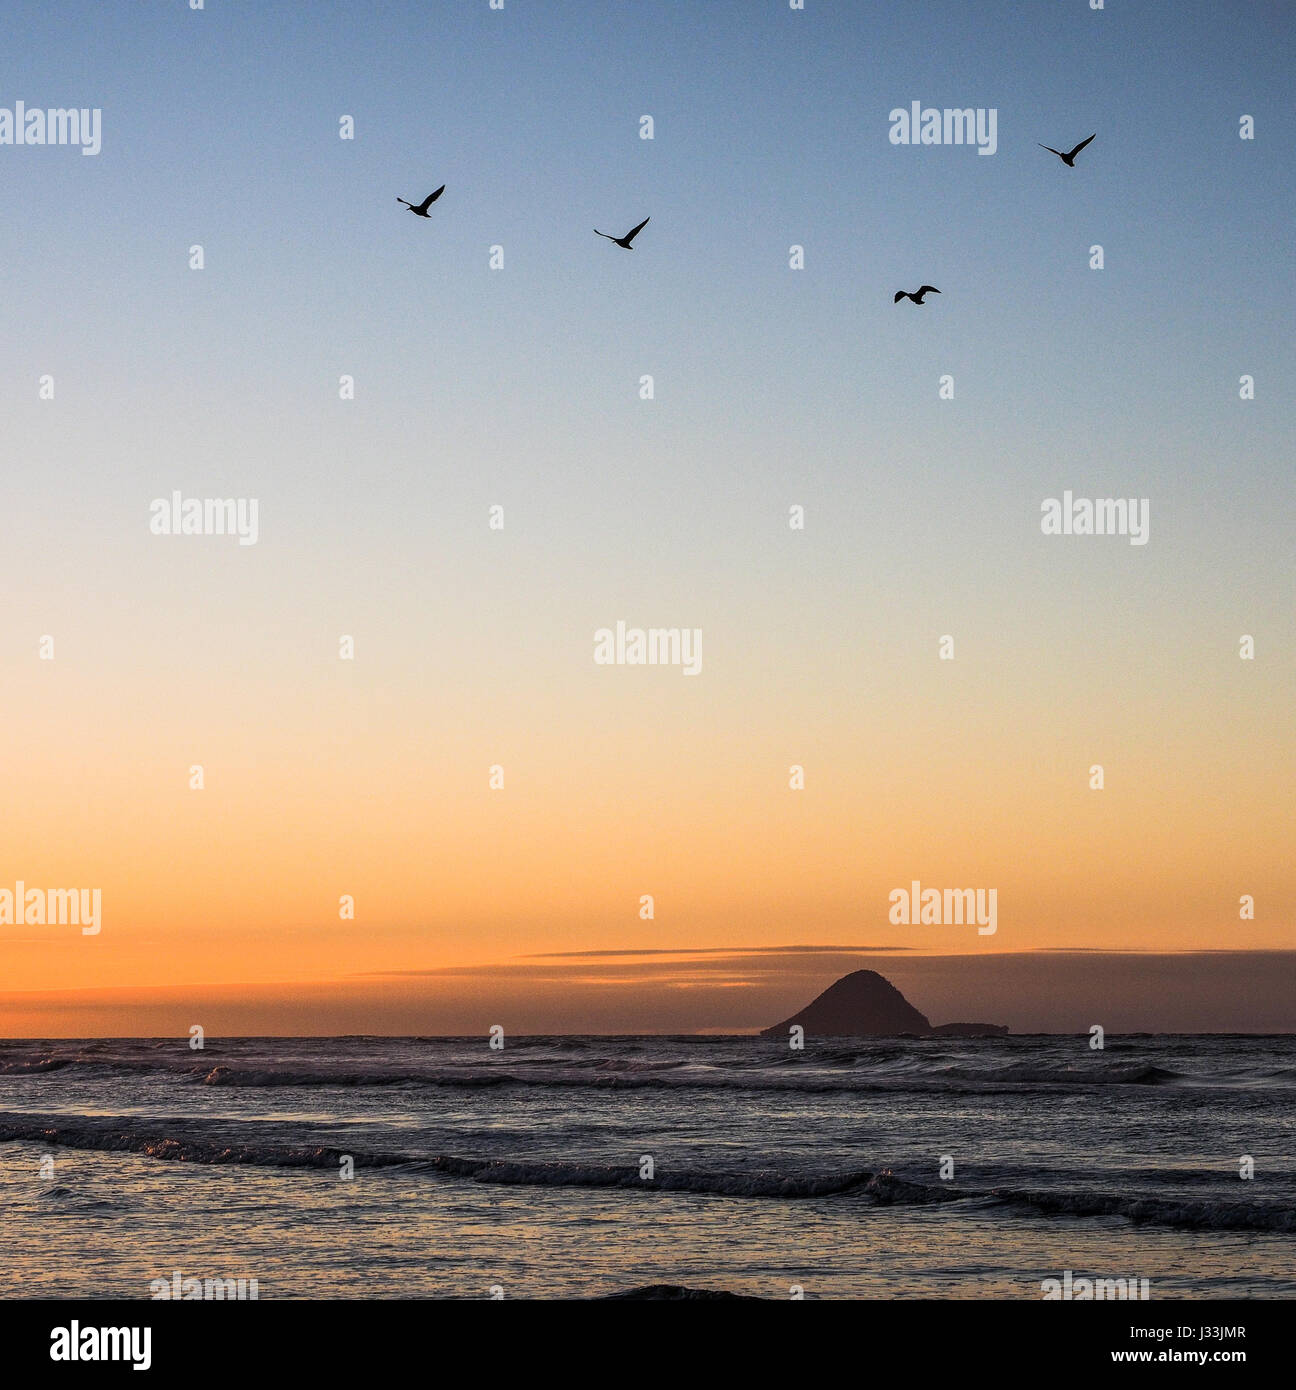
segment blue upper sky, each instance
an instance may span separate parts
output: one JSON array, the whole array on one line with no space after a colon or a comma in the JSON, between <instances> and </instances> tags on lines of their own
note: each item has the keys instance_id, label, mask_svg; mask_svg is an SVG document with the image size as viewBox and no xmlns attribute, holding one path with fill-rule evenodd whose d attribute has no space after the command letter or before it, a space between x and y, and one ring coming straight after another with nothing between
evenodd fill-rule
<instances>
[{"instance_id":1,"label":"blue upper sky","mask_svg":"<svg viewBox=\"0 0 1296 1390\"><path fill-rule=\"evenodd\" d=\"M10 2L0 60L0 105L102 107L103 153L0 147L0 251L7 265L0 398L24 475L5 497L10 511L136 542L141 506L174 488L262 496L264 544L332 532L377 555L454 551L489 501L511 500L552 576L587 554L601 578L697 595L760 568L751 540L803 501L828 559L804 591L850 609L857 581L890 576L960 606L971 574L990 610L1046 581L1080 598L1112 566L1141 565L1161 604L1224 605L1229 630L1250 611L1285 618L1278 575L1291 579L1293 14L1281 3L942 3L621 0L275 5L209 0L207 6ZM1062 563L1037 537L1039 501L1064 489L1152 498L1152 558L1092 548ZM998 153L891 145L887 113L911 102L998 110ZM57 429L35 399L35 376L49 370L60 383ZM632 255L593 237L652 215ZM1036 143L1068 146L1098 133L1071 171ZM943 291L920 311L891 297L927 280ZM399 207L447 184L429 223ZM356 376L357 401L337 406L340 374ZM1257 400L1238 401L1241 374L1255 374ZM941 374L955 376L955 400L937 401ZM640 375L654 375L656 400L638 400ZM805 271L787 269L790 245L805 247ZM1256 140L1238 139L1241 115L1255 116ZM193 243L205 247L206 270L187 268ZM1106 269L1088 268L1093 243L1104 246ZM354 117L356 139L338 139L341 116Z\"/></svg>"}]
</instances>

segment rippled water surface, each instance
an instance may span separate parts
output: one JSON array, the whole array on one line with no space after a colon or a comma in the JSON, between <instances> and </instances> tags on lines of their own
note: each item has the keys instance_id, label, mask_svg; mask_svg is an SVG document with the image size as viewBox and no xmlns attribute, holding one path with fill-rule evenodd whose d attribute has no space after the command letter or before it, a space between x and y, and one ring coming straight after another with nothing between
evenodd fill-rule
<instances>
[{"instance_id":1,"label":"rippled water surface","mask_svg":"<svg viewBox=\"0 0 1296 1390\"><path fill-rule=\"evenodd\" d=\"M1040 1297L1040 1281L1063 1273L1149 1279L1153 1298L1296 1296L1296 1038L1214 1037L1114 1038L1098 1053L1082 1038L810 1040L802 1053L770 1038L515 1038L493 1053L483 1040L360 1038L211 1040L197 1053L183 1040L0 1041L0 1263L9 1296L139 1296L159 1277L256 1278L260 1297L490 1297L591 1297L658 1282L785 1298L798 1285L807 1297ZM1238 1176L1245 1156L1254 1160L1254 1179Z\"/></svg>"}]
</instances>

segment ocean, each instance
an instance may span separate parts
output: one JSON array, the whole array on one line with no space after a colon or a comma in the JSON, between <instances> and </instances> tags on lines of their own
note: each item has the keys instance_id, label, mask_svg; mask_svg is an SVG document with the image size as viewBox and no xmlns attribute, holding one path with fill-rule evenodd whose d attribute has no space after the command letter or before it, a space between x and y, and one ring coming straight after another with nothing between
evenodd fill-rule
<instances>
[{"instance_id":1,"label":"ocean","mask_svg":"<svg viewBox=\"0 0 1296 1390\"><path fill-rule=\"evenodd\" d=\"M676 1036L510 1038L501 1052L485 1040L387 1037L211 1039L197 1052L183 1039L0 1041L0 1269L6 1298L148 1298L155 1279L255 1279L258 1298L599 1298L657 1285L768 1298L855 1299L1039 1299L1049 1278L1146 1280L1151 1299L1293 1298L1296 1284L1296 1037L1129 1036L1091 1052L1087 1036L966 1039L810 1039L799 1053L777 1038Z\"/></svg>"}]
</instances>

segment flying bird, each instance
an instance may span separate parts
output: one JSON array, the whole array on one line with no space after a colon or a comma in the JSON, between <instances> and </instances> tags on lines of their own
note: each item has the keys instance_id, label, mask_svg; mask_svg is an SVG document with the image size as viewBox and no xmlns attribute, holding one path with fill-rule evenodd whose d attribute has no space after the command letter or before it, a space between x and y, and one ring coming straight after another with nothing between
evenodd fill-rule
<instances>
[{"instance_id":1,"label":"flying bird","mask_svg":"<svg viewBox=\"0 0 1296 1390\"><path fill-rule=\"evenodd\" d=\"M922 306L924 302L924 297L928 292L941 293L937 288L929 285L924 285L917 291L912 293L901 290L896 292L893 302L898 304L902 298L908 298L917 305Z\"/></svg>"},{"instance_id":2,"label":"flying bird","mask_svg":"<svg viewBox=\"0 0 1296 1390\"><path fill-rule=\"evenodd\" d=\"M1039 146L1057 155L1067 167L1074 167L1074 158L1095 138L1096 133L1081 142L1067 153L1062 152L1047 146Z\"/></svg>"},{"instance_id":3,"label":"flying bird","mask_svg":"<svg viewBox=\"0 0 1296 1390\"><path fill-rule=\"evenodd\" d=\"M419 205L415 205L402 198L398 197L397 201L405 205L412 213L426 218L430 216L428 210L429 206L439 198L444 191L445 184L432 193Z\"/></svg>"},{"instance_id":4,"label":"flying bird","mask_svg":"<svg viewBox=\"0 0 1296 1390\"><path fill-rule=\"evenodd\" d=\"M631 242L647 223L651 219L646 217L643 221L622 237L615 237L595 229L596 234L611 240L620 247L628 250L632 250Z\"/></svg>"}]
</instances>

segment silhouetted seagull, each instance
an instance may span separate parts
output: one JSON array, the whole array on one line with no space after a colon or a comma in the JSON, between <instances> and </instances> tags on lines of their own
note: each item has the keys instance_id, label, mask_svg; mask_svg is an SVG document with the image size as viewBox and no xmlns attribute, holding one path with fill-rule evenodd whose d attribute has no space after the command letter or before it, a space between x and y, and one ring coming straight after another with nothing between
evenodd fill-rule
<instances>
[{"instance_id":1,"label":"silhouetted seagull","mask_svg":"<svg viewBox=\"0 0 1296 1390\"><path fill-rule=\"evenodd\" d=\"M439 198L444 191L445 185L443 185L432 193L419 205L415 205L402 198L398 197L397 201L405 205L412 213L426 218L430 216L428 210L429 206Z\"/></svg>"},{"instance_id":2,"label":"silhouetted seagull","mask_svg":"<svg viewBox=\"0 0 1296 1390\"><path fill-rule=\"evenodd\" d=\"M1074 167L1074 158L1096 137L1095 133L1080 143L1067 153L1056 150L1051 147L1041 145L1039 146L1057 155L1067 167Z\"/></svg>"},{"instance_id":3,"label":"silhouetted seagull","mask_svg":"<svg viewBox=\"0 0 1296 1390\"><path fill-rule=\"evenodd\" d=\"M922 306L924 302L924 297L928 292L941 293L937 288L929 285L924 285L916 292L897 291L893 303L899 303L902 298L908 298L916 304Z\"/></svg>"},{"instance_id":4,"label":"silhouetted seagull","mask_svg":"<svg viewBox=\"0 0 1296 1390\"><path fill-rule=\"evenodd\" d=\"M594 229L597 235L605 237L624 249L632 250L631 241L647 224L650 219L646 217L643 221L622 237L615 237Z\"/></svg>"}]
</instances>

